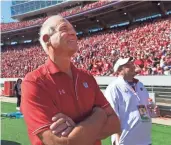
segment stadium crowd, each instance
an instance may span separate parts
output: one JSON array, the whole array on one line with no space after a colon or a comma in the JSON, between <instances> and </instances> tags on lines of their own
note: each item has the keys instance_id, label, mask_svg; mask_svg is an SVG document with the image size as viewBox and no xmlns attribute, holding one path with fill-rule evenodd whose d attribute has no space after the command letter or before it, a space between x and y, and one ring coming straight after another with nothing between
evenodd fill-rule
<instances>
[{"instance_id":1,"label":"stadium crowd","mask_svg":"<svg viewBox=\"0 0 171 145\"><path fill-rule=\"evenodd\" d=\"M36 25L39 25L43 23L48 17L43 17L45 18L40 18L26 21L18 22L6 23L2 23L0 24L1 30L2 31L7 31L17 29L28 27ZM84 5L82 8L82 6L76 7L60 13L60 15L62 15L64 17L72 15L78 13L89 10L89 9L98 8L96 7L101 7L101 6L109 3L112 1L100 1L96 2Z\"/></svg>"},{"instance_id":2,"label":"stadium crowd","mask_svg":"<svg viewBox=\"0 0 171 145\"><path fill-rule=\"evenodd\" d=\"M45 61L46 57L46 55L42 49L40 49L40 45L37 43L33 43L35 44L26 44L13 46L2 48L2 60L1 58L2 67L1 71L2 73L2 77L10 77L12 78L17 77L21 77L25 76L25 74L35 69Z\"/></svg>"},{"instance_id":3,"label":"stadium crowd","mask_svg":"<svg viewBox=\"0 0 171 145\"><path fill-rule=\"evenodd\" d=\"M171 73L171 18L161 20L155 20L151 23L147 22L137 26L129 27L128 29L118 30L117 29L101 32L81 38L78 42L79 50L76 54L72 59L72 62L79 68L89 72L96 76L103 76L105 75L110 76L117 75L113 73L113 65L117 58L122 57L133 57L136 68L138 75L170 75ZM12 46L7 46L3 47L2 52L2 77L24 77L26 73L33 70L43 63L46 59L46 55L43 50L38 43L27 44Z\"/></svg>"},{"instance_id":4,"label":"stadium crowd","mask_svg":"<svg viewBox=\"0 0 171 145\"><path fill-rule=\"evenodd\" d=\"M100 7L107 4L111 2L112 1L106 0L108 1L100 1L89 4L86 4L86 5L82 7L80 6L67 11L62 12L61 15L64 17L72 15L78 13L86 11L92 9Z\"/></svg>"}]
</instances>

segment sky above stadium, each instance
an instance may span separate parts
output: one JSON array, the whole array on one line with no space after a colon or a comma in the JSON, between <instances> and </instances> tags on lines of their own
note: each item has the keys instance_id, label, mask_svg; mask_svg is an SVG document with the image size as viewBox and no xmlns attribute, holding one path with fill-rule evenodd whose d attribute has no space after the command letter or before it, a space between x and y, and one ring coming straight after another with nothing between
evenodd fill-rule
<instances>
[{"instance_id":1,"label":"sky above stadium","mask_svg":"<svg viewBox=\"0 0 171 145\"><path fill-rule=\"evenodd\" d=\"M11 12L10 7L12 4L11 0L7 1L8 0L0 0L1 4L1 22L7 23L16 21L12 19L11 18Z\"/></svg>"}]
</instances>

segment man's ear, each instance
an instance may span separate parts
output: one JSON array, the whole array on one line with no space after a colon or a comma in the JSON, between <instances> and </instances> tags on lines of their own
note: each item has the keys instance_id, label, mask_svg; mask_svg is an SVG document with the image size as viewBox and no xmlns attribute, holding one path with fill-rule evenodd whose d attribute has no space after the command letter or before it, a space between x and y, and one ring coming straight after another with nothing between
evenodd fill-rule
<instances>
[{"instance_id":1,"label":"man's ear","mask_svg":"<svg viewBox=\"0 0 171 145\"><path fill-rule=\"evenodd\" d=\"M45 43L49 42L49 36L47 34L43 35L43 38L42 38Z\"/></svg>"}]
</instances>

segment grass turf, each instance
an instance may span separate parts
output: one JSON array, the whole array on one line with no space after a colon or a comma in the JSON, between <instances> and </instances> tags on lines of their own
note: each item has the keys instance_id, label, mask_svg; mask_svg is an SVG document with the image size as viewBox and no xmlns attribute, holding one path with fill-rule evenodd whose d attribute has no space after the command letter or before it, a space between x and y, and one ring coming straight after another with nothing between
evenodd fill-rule
<instances>
[{"instance_id":1,"label":"grass turf","mask_svg":"<svg viewBox=\"0 0 171 145\"><path fill-rule=\"evenodd\" d=\"M30 145L29 139L28 139L26 127L24 122L23 119L11 119L7 118L3 119L1 117L1 144L4 145ZM171 145L171 126L165 126L161 125L153 124L152 131L152 139L153 145ZM1 111L2 113L15 112L16 105L11 103L9 103L1 102ZM110 138L108 138L102 141L103 145L111 145Z\"/></svg>"}]
</instances>

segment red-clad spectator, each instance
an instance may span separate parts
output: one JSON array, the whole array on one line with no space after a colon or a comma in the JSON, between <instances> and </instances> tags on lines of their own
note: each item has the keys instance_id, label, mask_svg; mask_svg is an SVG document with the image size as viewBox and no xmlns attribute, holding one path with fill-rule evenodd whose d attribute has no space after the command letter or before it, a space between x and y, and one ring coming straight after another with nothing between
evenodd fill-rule
<instances>
[{"instance_id":1,"label":"red-clad spectator","mask_svg":"<svg viewBox=\"0 0 171 145\"><path fill-rule=\"evenodd\" d=\"M156 70L157 68L157 74L159 75L163 75L163 70L160 66L160 64L157 64Z\"/></svg>"},{"instance_id":2,"label":"red-clad spectator","mask_svg":"<svg viewBox=\"0 0 171 145\"><path fill-rule=\"evenodd\" d=\"M139 74L142 75L150 75L150 72L148 68L147 67L143 67Z\"/></svg>"},{"instance_id":3,"label":"red-clad spectator","mask_svg":"<svg viewBox=\"0 0 171 145\"><path fill-rule=\"evenodd\" d=\"M141 68L143 68L144 64L143 60L141 59L140 55L138 55L136 60L134 62L135 65L137 65Z\"/></svg>"}]
</instances>

